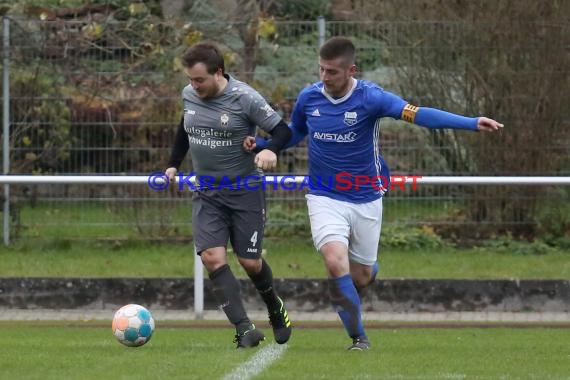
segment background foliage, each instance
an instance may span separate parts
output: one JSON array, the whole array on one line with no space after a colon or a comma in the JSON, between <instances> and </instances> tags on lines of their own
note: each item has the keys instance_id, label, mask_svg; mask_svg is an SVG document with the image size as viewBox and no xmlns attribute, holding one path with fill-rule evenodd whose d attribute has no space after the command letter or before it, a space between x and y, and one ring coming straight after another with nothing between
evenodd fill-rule
<instances>
[{"instance_id":1,"label":"background foliage","mask_svg":"<svg viewBox=\"0 0 570 380\"><path fill-rule=\"evenodd\" d=\"M426 174L512 175L570 175L569 80L569 1L441 1L437 0L367 1L256 1L248 0L188 1L20 0L1 4L0 11L12 18L11 41L11 171L15 173L149 173L164 165L179 115L179 92L185 83L179 59L185 48L208 38L219 42L225 53L229 71L258 88L287 119L298 90L316 79L317 17L324 16L327 22L326 36L347 35L357 43L360 76L377 82L419 106L432 106L467 115L485 114L506 123L505 132L498 136L402 127L402 123L386 121L382 137L384 154L395 172ZM434 235L457 239L479 239L500 235L557 241L570 235L569 190L564 188L534 187L494 187L446 188L446 197L463 199L444 217L457 223L439 223L436 217L431 218ZM302 203L282 205L276 201L273 214L284 223L269 226L275 235L295 233L307 227ZM282 157L280 171L302 173L306 170L306 150L300 147ZM21 189L32 201L46 194L37 189ZM134 189L112 190L129 199L141 197ZM167 226L173 206L165 207L161 225ZM61 198L73 194L73 189L63 189L56 194ZM141 221L137 227L140 233L151 233ZM438 190L428 188L422 196L434 196ZM89 197L99 197L101 192L91 189ZM124 204L128 212L135 199Z\"/></svg>"}]
</instances>

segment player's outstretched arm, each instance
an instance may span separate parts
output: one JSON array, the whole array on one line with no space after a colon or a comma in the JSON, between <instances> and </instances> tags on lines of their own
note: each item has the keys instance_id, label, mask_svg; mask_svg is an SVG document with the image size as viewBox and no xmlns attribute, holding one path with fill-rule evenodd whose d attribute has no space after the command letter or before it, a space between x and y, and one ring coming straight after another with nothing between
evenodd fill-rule
<instances>
[{"instance_id":1,"label":"player's outstretched arm","mask_svg":"<svg viewBox=\"0 0 570 380\"><path fill-rule=\"evenodd\" d=\"M406 104L401 112L400 119L431 129L460 129L491 132L501 129L504 125L492 119L485 117L468 117L452 113L434 108L414 106L410 104Z\"/></svg>"}]
</instances>

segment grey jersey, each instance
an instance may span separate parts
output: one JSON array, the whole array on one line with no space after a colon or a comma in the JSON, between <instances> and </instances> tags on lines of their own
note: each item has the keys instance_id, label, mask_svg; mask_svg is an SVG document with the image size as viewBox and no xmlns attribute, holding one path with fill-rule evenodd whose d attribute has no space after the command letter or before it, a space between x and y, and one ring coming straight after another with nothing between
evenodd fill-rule
<instances>
[{"instance_id":1,"label":"grey jersey","mask_svg":"<svg viewBox=\"0 0 570 380\"><path fill-rule=\"evenodd\" d=\"M238 179L251 175L257 176L262 175L254 163L255 154L245 152L242 146L245 136L254 136L256 125L269 133L279 122L281 118L271 107L258 92L245 83L237 80L229 75L227 85L221 95L203 100L198 96L190 85L186 86L183 90L184 116L184 129L188 134L190 151L194 170L197 176L209 176L214 178L214 183L225 183L229 180L233 185Z\"/></svg>"}]
</instances>

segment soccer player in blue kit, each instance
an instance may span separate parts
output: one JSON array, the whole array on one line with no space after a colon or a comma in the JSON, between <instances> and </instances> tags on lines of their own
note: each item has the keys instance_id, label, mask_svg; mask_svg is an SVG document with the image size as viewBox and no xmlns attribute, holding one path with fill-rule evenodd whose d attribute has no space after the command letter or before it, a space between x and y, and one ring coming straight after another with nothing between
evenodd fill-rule
<instances>
[{"instance_id":1,"label":"soccer player in blue kit","mask_svg":"<svg viewBox=\"0 0 570 380\"><path fill-rule=\"evenodd\" d=\"M293 134L286 147L295 145L308 135L309 173L309 190L306 197L313 241L316 248L322 256L328 273L331 301L352 341L349 350L365 350L371 347L362 322L360 292L375 280L378 270L377 260L382 218L382 197L389 186L389 169L379 151L380 121L384 116L403 120L431 129L444 128L491 132L503 129L503 124L486 117L465 117L433 108L417 107L369 81L356 79L355 47L349 39L342 37L332 37L319 50L319 67L320 81L308 86L301 91L292 112L290 126ZM262 149L267 141L249 138L243 143L246 149Z\"/></svg>"}]
</instances>

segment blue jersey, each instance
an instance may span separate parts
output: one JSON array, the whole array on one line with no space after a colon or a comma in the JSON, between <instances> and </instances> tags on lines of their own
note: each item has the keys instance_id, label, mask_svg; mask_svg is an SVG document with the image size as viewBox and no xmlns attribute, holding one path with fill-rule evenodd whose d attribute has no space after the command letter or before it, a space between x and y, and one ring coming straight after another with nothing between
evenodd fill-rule
<instances>
[{"instance_id":1,"label":"blue jersey","mask_svg":"<svg viewBox=\"0 0 570 380\"><path fill-rule=\"evenodd\" d=\"M381 154L379 141L380 133L380 119L384 117L400 118L406 101L371 82L363 80L353 80L353 87L344 97L337 99L331 97L324 91L323 82L318 82L304 89L299 95L292 114L291 127L296 135L308 135L310 194L327 196L336 199L356 203L370 202L381 197L389 186L389 170Z\"/></svg>"},{"instance_id":2,"label":"blue jersey","mask_svg":"<svg viewBox=\"0 0 570 380\"><path fill-rule=\"evenodd\" d=\"M380 152L380 133L379 124L382 117L401 119L431 129L447 128L452 129L478 130L478 117L467 117L432 108L412 106L398 96L384 90L376 84L369 81L353 79L353 88L342 98L333 98L325 92L323 82L318 82L302 90L293 109L290 127L294 133L287 147L296 145L304 136L308 135L309 167L309 193L354 203L366 203L380 198L390 186L390 172Z\"/></svg>"}]
</instances>

